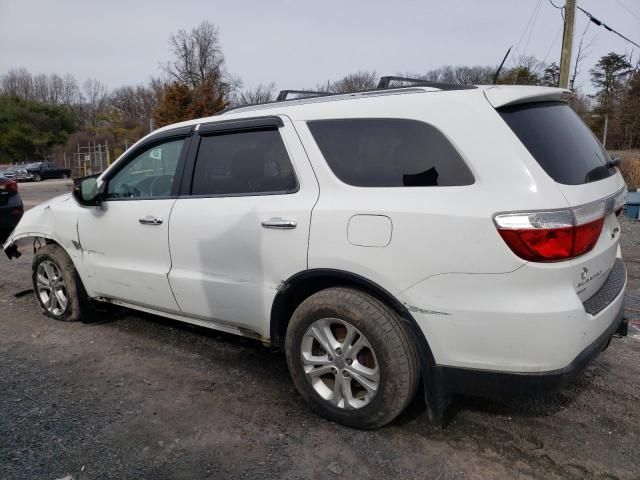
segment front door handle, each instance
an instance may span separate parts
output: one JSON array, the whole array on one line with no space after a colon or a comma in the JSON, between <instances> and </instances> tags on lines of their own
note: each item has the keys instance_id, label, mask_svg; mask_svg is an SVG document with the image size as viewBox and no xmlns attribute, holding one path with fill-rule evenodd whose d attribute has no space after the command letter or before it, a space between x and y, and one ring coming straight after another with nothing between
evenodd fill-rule
<instances>
[{"instance_id":1,"label":"front door handle","mask_svg":"<svg viewBox=\"0 0 640 480\"><path fill-rule=\"evenodd\" d=\"M160 225L163 223L163 219L158 217L155 217L151 215L148 215L144 217L139 219L139 223L145 225Z\"/></svg>"},{"instance_id":2,"label":"front door handle","mask_svg":"<svg viewBox=\"0 0 640 480\"><path fill-rule=\"evenodd\" d=\"M288 220L284 219L277 217L279 218L272 218L268 220L262 221L261 225L265 228L270 229L295 229L297 226L297 221L293 220Z\"/></svg>"}]
</instances>

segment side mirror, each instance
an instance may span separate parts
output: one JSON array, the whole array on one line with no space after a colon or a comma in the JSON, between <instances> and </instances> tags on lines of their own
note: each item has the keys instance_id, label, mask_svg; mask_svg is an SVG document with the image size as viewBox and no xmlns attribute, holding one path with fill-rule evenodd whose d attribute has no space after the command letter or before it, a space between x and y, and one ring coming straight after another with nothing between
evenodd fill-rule
<instances>
[{"instance_id":1,"label":"side mirror","mask_svg":"<svg viewBox=\"0 0 640 480\"><path fill-rule=\"evenodd\" d=\"M88 177L90 178L81 179L75 186L74 184L73 195L78 203L84 206L98 206L101 202L101 192L99 192L97 181L96 177Z\"/></svg>"}]
</instances>

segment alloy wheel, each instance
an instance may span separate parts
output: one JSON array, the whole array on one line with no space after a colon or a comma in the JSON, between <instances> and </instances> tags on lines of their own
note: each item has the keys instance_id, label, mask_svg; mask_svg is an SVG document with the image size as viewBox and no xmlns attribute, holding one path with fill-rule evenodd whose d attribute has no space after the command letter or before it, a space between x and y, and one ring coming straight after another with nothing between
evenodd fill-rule
<instances>
[{"instance_id":1,"label":"alloy wheel","mask_svg":"<svg viewBox=\"0 0 640 480\"><path fill-rule=\"evenodd\" d=\"M58 317L62 315L66 312L68 305L68 292L67 287L59 267L53 262L49 260L44 260L38 265L36 274L37 294L44 308L52 315Z\"/></svg>"},{"instance_id":2,"label":"alloy wheel","mask_svg":"<svg viewBox=\"0 0 640 480\"><path fill-rule=\"evenodd\" d=\"M370 403L378 392L380 385L380 368L374 351L366 337L355 327L344 320L333 318L321 318L310 325L302 339L301 350L301 359L306 376L318 395L338 408L347 409L359 409Z\"/></svg>"}]
</instances>

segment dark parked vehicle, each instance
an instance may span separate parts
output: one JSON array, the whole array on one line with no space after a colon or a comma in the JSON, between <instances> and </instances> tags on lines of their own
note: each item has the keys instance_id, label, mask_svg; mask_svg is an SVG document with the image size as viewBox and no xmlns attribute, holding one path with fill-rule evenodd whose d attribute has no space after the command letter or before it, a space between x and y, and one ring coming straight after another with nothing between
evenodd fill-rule
<instances>
[{"instance_id":1,"label":"dark parked vehicle","mask_svg":"<svg viewBox=\"0 0 640 480\"><path fill-rule=\"evenodd\" d=\"M18 182L0 175L0 244L8 236L18 223L24 213L22 200L18 192Z\"/></svg>"},{"instance_id":2,"label":"dark parked vehicle","mask_svg":"<svg viewBox=\"0 0 640 480\"><path fill-rule=\"evenodd\" d=\"M7 168L2 172L0 172L0 175L12 180L21 181L32 180L32 175L28 174L26 169L24 165L12 165Z\"/></svg>"},{"instance_id":3,"label":"dark parked vehicle","mask_svg":"<svg viewBox=\"0 0 640 480\"><path fill-rule=\"evenodd\" d=\"M29 164L25 167L27 172L36 182L47 179L56 178L70 178L71 174L71 170L67 168L61 167L51 162L38 162L36 163Z\"/></svg>"}]
</instances>

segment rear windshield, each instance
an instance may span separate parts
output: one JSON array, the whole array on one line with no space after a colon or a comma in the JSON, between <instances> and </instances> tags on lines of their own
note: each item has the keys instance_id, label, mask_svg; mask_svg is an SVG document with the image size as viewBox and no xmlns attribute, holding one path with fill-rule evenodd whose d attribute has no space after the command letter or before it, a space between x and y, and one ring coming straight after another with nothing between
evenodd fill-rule
<instances>
[{"instance_id":1,"label":"rear windshield","mask_svg":"<svg viewBox=\"0 0 640 480\"><path fill-rule=\"evenodd\" d=\"M440 131L431 125L419 121L404 119L391 119L361 118L311 121L307 124L329 166L338 178L349 185L364 187L424 187L469 185L474 183L474 177L455 148Z\"/></svg>"},{"instance_id":2,"label":"rear windshield","mask_svg":"<svg viewBox=\"0 0 640 480\"><path fill-rule=\"evenodd\" d=\"M606 151L590 130L573 110L565 102L540 102L515 105L499 108L497 111L549 176L560 184L575 185L587 183L607 178L615 172L615 168L610 168L606 165L611 159Z\"/></svg>"}]
</instances>

